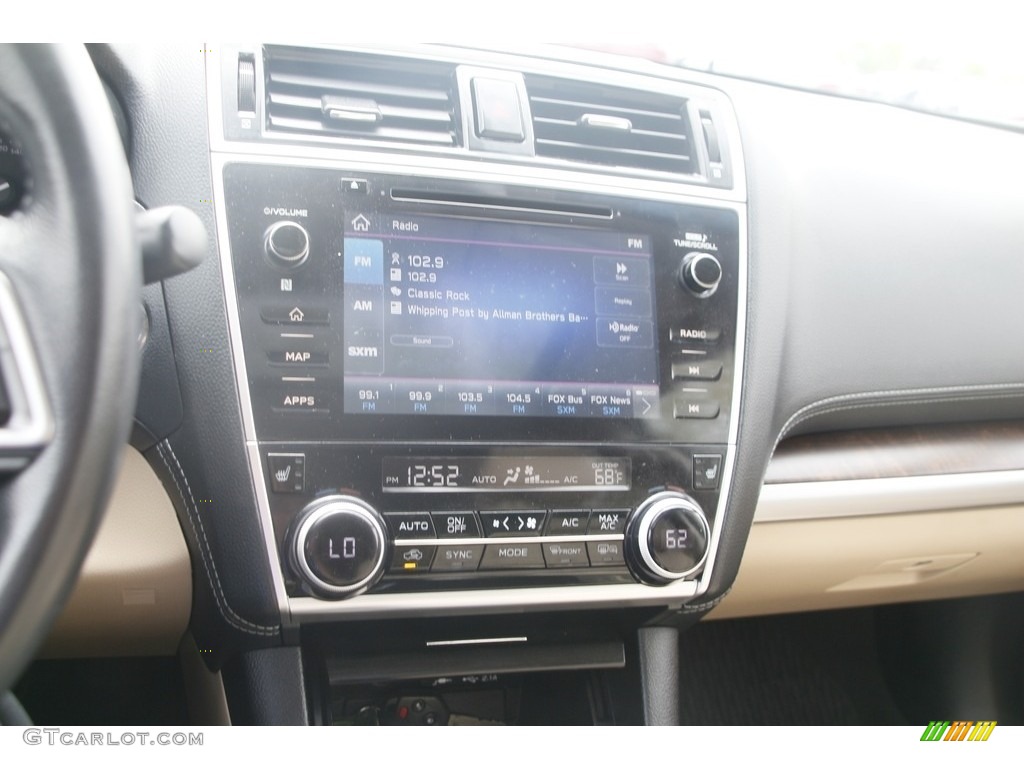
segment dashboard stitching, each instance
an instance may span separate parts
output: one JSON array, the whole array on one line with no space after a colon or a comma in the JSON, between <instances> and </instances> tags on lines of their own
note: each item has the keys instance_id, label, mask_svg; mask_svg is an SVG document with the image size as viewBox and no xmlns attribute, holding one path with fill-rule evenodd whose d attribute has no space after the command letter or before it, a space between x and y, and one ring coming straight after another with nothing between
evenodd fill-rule
<instances>
[{"instance_id":1,"label":"dashboard stitching","mask_svg":"<svg viewBox=\"0 0 1024 768\"><path fill-rule=\"evenodd\" d=\"M780 431L775 441L776 445L790 431L796 426L810 418L830 413L861 408L894 406L944 402L973 401L1021 397L1024 393L1024 384L1018 383L1009 384L955 386L923 389L893 390L849 394L830 397L805 406L792 415ZM877 397L890 397L902 395L927 395L933 393L935 397L912 397L882 401L844 405L821 409L822 406L847 400L858 399L862 400ZM1011 393L992 392L976 394L968 394L973 391L986 390L1003 390L1006 389L1019 390ZM944 392L961 396L942 396Z\"/></svg>"},{"instance_id":2,"label":"dashboard stitching","mask_svg":"<svg viewBox=\"0 0 1024 768\"><path fill-rule=\"evenodd\" d=\"M218 609L225 621L240 631L261 636L277 635L277 628L253 623L239 616L229 605L223 590L205 531L190 485L178 459L169 442L165 440L157 445L158 453L173 479L179 495L188 513L189 521L199 544L200 553L208 579L213 587L213 592ZM178 479L179 475L189 493L187 501ZM169 451L177 468L177 473L166 458Z\"/></svg>"},{"instance_id":3,"label":"dashboard stitching","mask_svg":"<svg viewBox=\"0 0 1024 768\"><path fill-rule=\"evenodd\" d=\"M709 601L698 603L694 603L683 606L678 612L682 614L693 614L711 610L723 601L729 594L733 590L731 585L727 590L717 597Z\"/></svg>"}]
</instances>

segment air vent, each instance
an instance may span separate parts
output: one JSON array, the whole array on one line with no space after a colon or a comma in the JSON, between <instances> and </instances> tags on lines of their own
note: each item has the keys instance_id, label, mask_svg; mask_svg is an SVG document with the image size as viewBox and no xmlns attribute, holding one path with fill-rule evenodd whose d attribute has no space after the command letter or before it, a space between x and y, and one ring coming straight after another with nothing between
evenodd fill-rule
<instances>
[{"instance_id":1,"label":"air vent","mask_svg":"<svg viewBox=\"0 0 1024 768\"><path fill-rule=\"evenodd\" d=\"M684 98L663 94L558 78L527 76L526 82L533 118L536 156L677 174L693 174L697 168Z\"/></svg>"},{"instance_id":2,"label":"air vent","mask_svg":"<svg viewBox=\"0 0 1024 768\"><path fill-rule=\"evenodd\" d=\"M271 131L367 139L376 141L450 147L460 145L459 139L454 68L449 65L394 57L270 46L265 49L266 109L267 128Z\"/></svg>"}]
</instances>

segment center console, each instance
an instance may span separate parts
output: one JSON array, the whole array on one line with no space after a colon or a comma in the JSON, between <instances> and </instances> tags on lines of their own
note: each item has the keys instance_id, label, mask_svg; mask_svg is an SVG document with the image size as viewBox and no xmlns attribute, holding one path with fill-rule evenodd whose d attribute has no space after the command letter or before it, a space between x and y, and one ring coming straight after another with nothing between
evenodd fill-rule
<instances>
[{"instance_id":1,"label":"center console","mask_svg":"<svg viewBox=\"0 0 1024 768\"><path fill-rule=\"evenodd\" d=\"M212 156L227 304L249 454L272 573L285 622L618 607L678 607L706 590L725 519L735 451L742 375L745 293L745 216L734 127L721 95L691 87L666 119L685 126L690 147L684 174L540 159L545 123L567 121L539 116L550 98L533 95L540 77L495 66L451 67L455 148L394 148L395 134L378 146L344 122L366 119L366 102L323 96L323 121L342 120L334 135L290 133L294 124L274 116L284 83L297 82L290 51L266 49L252 60L269 120L255 134L238 101L214 105L230 140ZM645 142L662 131L612 120L623 108L586 103L585 132L624 130ZM677 86L626 77L617 91L640 100L632 120L643 120L643 98L666 99ZM521 141L506 119L509 105L518 105ZM247 54L239 53L223 72L248 71ZM352 66L367 68L368 54L359 54ZM625 148L623 157L656 153Z\"/></svg>"}]
</instances>

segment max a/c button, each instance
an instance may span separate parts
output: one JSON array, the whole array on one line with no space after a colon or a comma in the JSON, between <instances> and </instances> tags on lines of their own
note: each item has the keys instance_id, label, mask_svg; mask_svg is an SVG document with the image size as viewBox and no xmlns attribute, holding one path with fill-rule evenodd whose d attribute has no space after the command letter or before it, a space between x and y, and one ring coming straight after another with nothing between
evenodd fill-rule
<instances>
[{"instance_id":1,"label":"max a/c button","mask_svg":"<svg viewBox=\"0 0 1024 768\"><path fill-rule=\"evenodd\" d=\"M720 411L720 407L717 401L686 398L676 398L674 401L674 417L677 419L713 419L717 417Z\"/></svg>"}]
</instances>

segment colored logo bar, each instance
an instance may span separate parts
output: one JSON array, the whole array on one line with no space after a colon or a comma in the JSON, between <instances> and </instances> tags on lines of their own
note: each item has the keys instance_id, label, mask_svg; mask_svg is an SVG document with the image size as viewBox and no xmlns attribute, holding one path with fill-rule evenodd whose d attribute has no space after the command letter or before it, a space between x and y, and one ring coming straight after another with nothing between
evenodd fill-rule
<instances>
[{"instance_id":1,"label":"colored logo bar","mask_svg":"<svg viewBox=\"0 0 1024 768\"><path fill-rule=\"evenodd\" d=\"M987 741L998 722L994 721L930 721L920 739L922 741Z\"/></svg>"}]
</instances>

